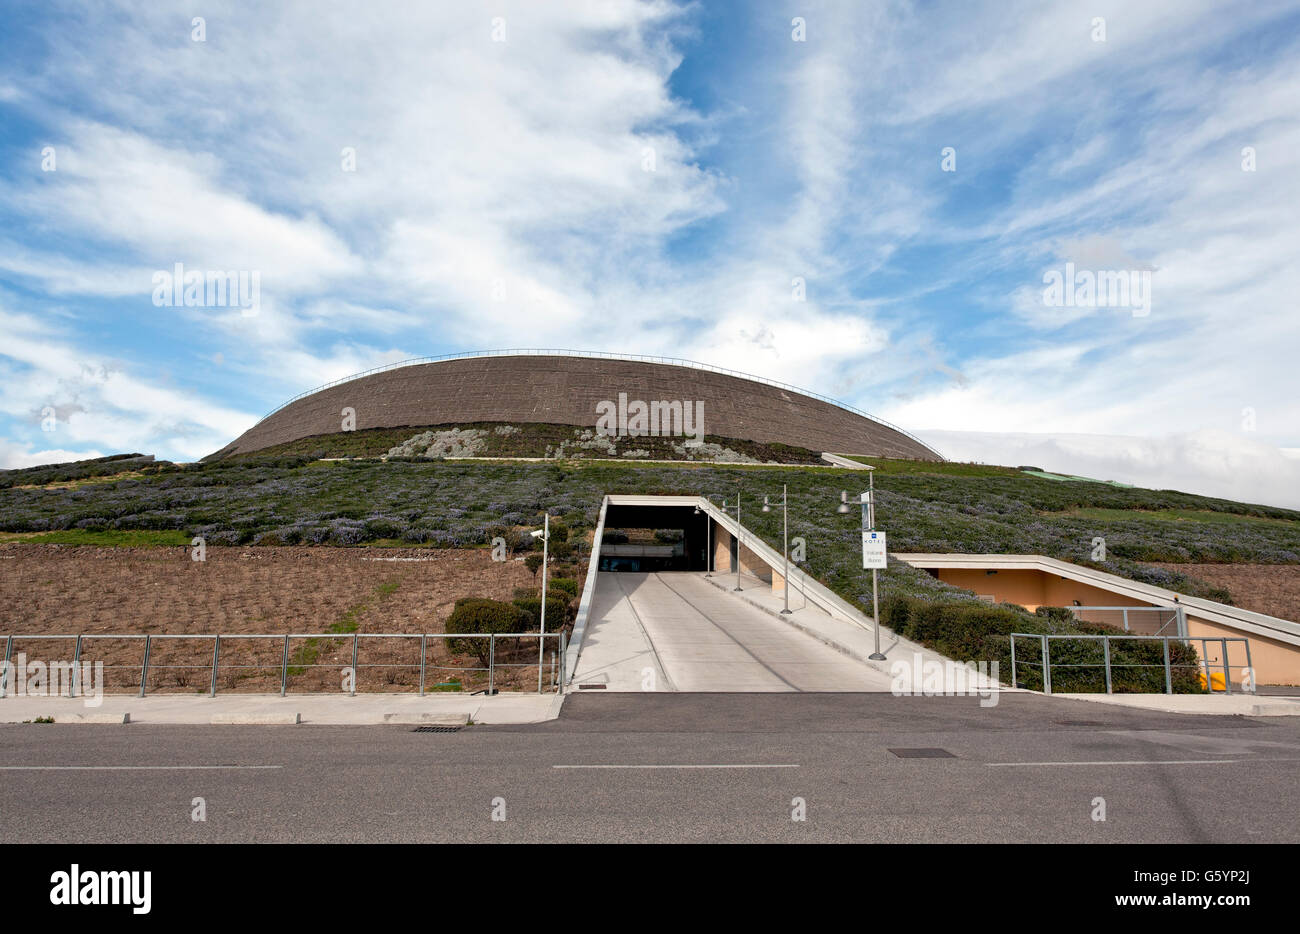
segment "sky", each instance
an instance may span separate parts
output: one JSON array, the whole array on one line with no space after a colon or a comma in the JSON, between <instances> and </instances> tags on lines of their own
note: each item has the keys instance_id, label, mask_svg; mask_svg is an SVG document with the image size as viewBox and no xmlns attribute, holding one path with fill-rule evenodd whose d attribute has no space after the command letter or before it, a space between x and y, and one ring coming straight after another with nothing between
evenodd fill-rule
<instances>
[{"instance_id":1,"label":"sky","mask_svg":"<svg viewBox=\"0 0 1300 934\"><path fill-rule=\"evenodd\" d=\"M821 392L909 429L949 458L1028 466L1300 508L1300 313L1300 2L1165 2L761 3L583 2L151 3L6 3L0 38L0 467L17 467L132 451L190 461L217 450L288 398L333 379L416 356L509 348L554 348L670 356L731 368ZM245 292L185 297L169 285L180 271L244 275Z\"/></svg>"}]
</instances>

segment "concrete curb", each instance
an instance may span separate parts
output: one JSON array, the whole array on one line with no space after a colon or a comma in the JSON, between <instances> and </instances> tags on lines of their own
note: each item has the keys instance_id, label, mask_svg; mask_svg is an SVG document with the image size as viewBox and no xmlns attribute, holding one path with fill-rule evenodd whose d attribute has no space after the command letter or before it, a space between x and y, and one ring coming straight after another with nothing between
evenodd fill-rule
<instances>
[{"instance_id":1,"label":"concrete curb","mask_svg":"<svg viewBox=\"0 0 1300 934\"><path fill-rule=\"evenodd\" d=\"M1248 716L1300 716L1300 704L1274 704L1256 704L1251 707Z\"/></svg>"},{"instance_id":2,"label":"concrete curb","mask_svg":"<svg viewBox=\"0 0 1300 934\"><path fill-rule=\"evenodd\" d=\"M295 713L240 713L216 714L211 717L209 722L213 725L295 725L301 723L301 714Z\"/></svg>"},{"instance_id":3,"label":"concrete curb","mask_svg":"<svg viewBox=\"0 0 1300 934\"><path fill-rule=\"evenodd\" d=\"M380 694L350 696L339 694L318 695L304 694L286 698L271 694L218 697L183 695L140 697L133 695L105 695L102 707L87 708L79 698L16 697L0 701L0 724L52 719L56 722L126 722L151 726L163 724L197 726L220 725L381 725L407 718L411 723L464 724L467 720L494 723L534 723L555 717L559 702L556 695L504 694L491 698L443 695L424 697L413 694Z\"/></svg>"},{"instance_id":4,"label":"concrete curb","mask_svg":"<svg viewBox=\"0 0 1300 934\"><path fill-rule=\"evenodd\" d=\"M1300 703L1280 702L1256 703L1252 695L1195 695L1127 694L1116 695L1071 693L1044 695L1038 692L1042 696L1084 701L1137 710L1188 715L1275 717L1300 716Z\"/></svg>"}]
</instances>

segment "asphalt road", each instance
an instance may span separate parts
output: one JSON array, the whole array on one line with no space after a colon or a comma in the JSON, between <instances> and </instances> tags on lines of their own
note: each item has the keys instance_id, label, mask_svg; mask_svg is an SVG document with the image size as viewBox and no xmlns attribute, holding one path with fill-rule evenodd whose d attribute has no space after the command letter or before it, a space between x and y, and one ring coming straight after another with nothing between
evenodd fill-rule
<instances>
[{"instance_id":1,"label":"asphalt road","mask_svg":"<svg viewBox=\"0 0 1300 934\"><path fill-rule=\"evenodd\" d=\"M1300 756L1300 723L1292 718L1252 719L1164 714L1028 695L1005 695L994 708L980 708L978 698L895 697L884 694L572 695L558 721L533 726L468 728L456 733L415 733L408 727L239 727L23 725L0 726L0 818L8 842L870 841L1293 842L1300 840L1300 810L1293 806ZM890 749L942 748L953 758L898 758ZM795 797L806 802L806 821L791 821ZM205 799L206 821L191 819L197 797ZM1098 796L1105 799L1106 821L1092 820Z\"/></svg>"}]
</instances>

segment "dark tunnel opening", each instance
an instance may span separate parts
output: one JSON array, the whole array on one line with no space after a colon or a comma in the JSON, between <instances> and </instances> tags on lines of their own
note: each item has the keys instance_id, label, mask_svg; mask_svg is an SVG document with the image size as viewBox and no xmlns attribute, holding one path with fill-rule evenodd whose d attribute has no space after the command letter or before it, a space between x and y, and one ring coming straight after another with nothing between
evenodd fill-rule
<instances>
[{"instance_id":1,"label":"dark tunnel opening","mask_svg":"<svg viewBox=\"0 0 1300 934\"><path fill-rule=\"evenodd\" d=\"M701 571L709 569L708 558L712 544L712 524L708 515L689 506L610 505L606 512L604 537L601 548L600 570L640 572L665 571Z\"/></svg>"}]
</instances>

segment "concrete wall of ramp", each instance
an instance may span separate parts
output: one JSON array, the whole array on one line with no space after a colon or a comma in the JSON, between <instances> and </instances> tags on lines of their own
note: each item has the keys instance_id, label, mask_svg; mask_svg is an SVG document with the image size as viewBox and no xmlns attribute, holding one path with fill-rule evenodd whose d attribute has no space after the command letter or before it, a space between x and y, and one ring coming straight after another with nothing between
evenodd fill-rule
<instances>
[{"instance_id":1,"label":"concrete wall of ramp","mask_svg":"<svg viewBox=\"0 0 1300 934\"><path fill-rule=\"evenodd\" d=\"M591 612L600 563L600 557L609 498L603 498L593 539L587 574L569 645L567 649L564 668L566 684L571 682L578 669L577 665L582 649Z\"/></svg>"}]
</instances>

